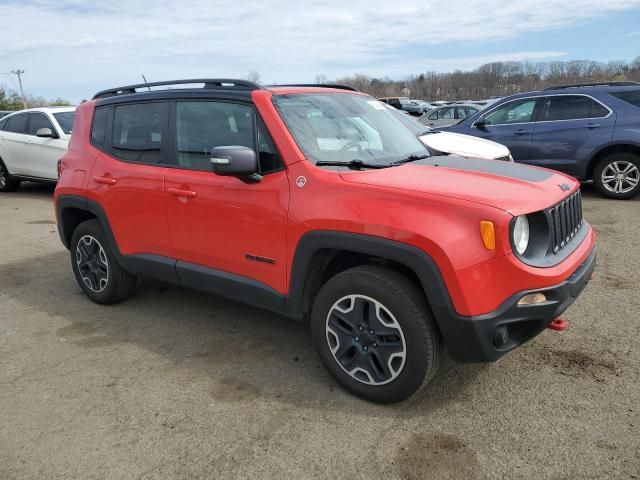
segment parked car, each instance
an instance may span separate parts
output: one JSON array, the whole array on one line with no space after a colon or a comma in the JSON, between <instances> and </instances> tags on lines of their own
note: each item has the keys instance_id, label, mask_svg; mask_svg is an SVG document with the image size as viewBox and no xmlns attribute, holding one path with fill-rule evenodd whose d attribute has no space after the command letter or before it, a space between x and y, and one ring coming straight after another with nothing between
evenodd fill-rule
<instances>
[{"instance_id":1,"label":"parked car","mask_svg":"<svg viewBox=\"0 0 640 480\"><path fill-rule=\"evenodd\" d=\"M45 182L56 182L58 178L57 163L67 149L74 118L74 108L66 107L44 107L19 111L6 116L0 120L0 192L12 191L18 188L22 180Z\"/></svg>"},{"instance_id":2,"label":"parked car","mask_svg":"<svg viewBox=\"0 0 640 480\"><path fill-rule=\"evenodd\" d=\"M452 125L480 111L482 107L475 104L470 104L458 104L442 106L423 114L419 119L420 123L429 127L440 128Z\"/></svg>"},{"instance_id":3,"label":"parked car","mask_svg":"<svg viewBox=\"0 0 640 480\"><path fill-rule=\"evenodd\" d=\"M407 97L383 97L378 99L397 109L406 111L410 114L415 116L419 116L423 114L424 110L422 106Z\"/></svg>"},{"instance_id":4,"label":"parked car","mask_svg":"<svg viewBox=\"0 0 640 480\"><path fill-rule=\"evenodd\" d=\"M539 334L545 327L564 328L556 318L575 300L588 282L595 266L595 234L582 215L579 183L562 173L505 162L432 155L414 135L376 99L352 89L288 86L266 87L245 80L212 79L142 84L105 90L78 107L69 149L60 162L60 178L54 195L59 234L70 253L71 268L82 291L94 302L111 305L132 295L139 274L225 296L308 322L321 362L345 389L370 401L385 403L406 399L428 383L435 375L444 346L457 361L493 361ZM183 84L190 88L165 88Z\"/></svg>"},{"instance_id":5,"label":"parked car","mask_svg":"<svg viewBox=\"0 0 640 480\"><path fill-rule=\"evenodd\" d=\"M629 199L640 193L640 84L633 82L612 82L605 84L568 85L552 87L545 90L514 95L501 100L485 110L446 130L493 140L508 146L516 162L548 167L567 173L581 180L593 180L596 187L603 195L616 199Z\"/></svg>"},{"instance_id":6,"label":"parked car","mask_svg":"<svg viewBox=\"0 0 640 480\"><path fill-rule=\"evenodd\" d=\"M386 106L405 126L425 144L432 155L453 155L470 158L470 157L499 160L513 162L513 159L507 147L498 143L468 135L459 134L432 129L423 125L413 117L411 117L389 106Z\"/></svg>"},{"instance_id":7,"label":"parked car","mask_svg":"<svg viewBox=\"0 0 640 480\"><path fill-rule=\"evenodd\" d=\"M434 105L428 102L421 100L412 99L411 102L413 102L419 105L422 109L423 113L425 113L437 107Z\"/></svg>"}]
</instances>

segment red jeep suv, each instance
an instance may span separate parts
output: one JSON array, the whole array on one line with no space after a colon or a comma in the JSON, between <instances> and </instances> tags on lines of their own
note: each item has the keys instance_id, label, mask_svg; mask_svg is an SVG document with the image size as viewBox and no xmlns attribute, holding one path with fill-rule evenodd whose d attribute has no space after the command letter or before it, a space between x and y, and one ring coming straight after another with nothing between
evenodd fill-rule
<instances>
[{"instance_id":1,"label":"red jeep suv","mask_svg":"<svg viewBox=\"0 0 640 480\"><path fill-rule=\"evenodd\" d=\"M60 237L71 253L71 265L79 285L90 299L104 305L122 301L133 292L138 274L221 295L310 322L313 341L325 366L345 389L368 400L384 403L404 400L432 380L444 347L457 362L494 361L547 328L579 296L594 270L596 254L594 231L583 219L579 183L571 177L545 169L497 161L429 155L423 144L378 100L347 87L300 85L266 87L242 80L208 79L141 84L105 90L78 108L69 149L60 162L55 201Z\"/></svg>"}]
</instances>

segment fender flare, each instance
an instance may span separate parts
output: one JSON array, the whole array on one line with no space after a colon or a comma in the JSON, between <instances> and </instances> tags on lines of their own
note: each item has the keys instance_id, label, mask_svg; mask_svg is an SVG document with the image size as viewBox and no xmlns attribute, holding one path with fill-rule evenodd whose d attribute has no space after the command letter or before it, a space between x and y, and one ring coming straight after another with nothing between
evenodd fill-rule
<instances>
[{"instance_id":1,"label":"fender flare","mask_svg":"<svg viewBox=\"0 0 640 480\"><path fill-rule=\"evenodd\" d=\"M288 293L285 306L286 315L301 320L304 316L304 301L306 281L311 260L314 254L320 250L329 249L345 252L350 252L378 257L402 264L414 272L419 280L433 314L439 327L455 311L448 291L439 268L431 256L417 247L404 243L370 235L336 231L312 231L303 235L297 244L292 265Z\"/></svg>"}]
</instances>

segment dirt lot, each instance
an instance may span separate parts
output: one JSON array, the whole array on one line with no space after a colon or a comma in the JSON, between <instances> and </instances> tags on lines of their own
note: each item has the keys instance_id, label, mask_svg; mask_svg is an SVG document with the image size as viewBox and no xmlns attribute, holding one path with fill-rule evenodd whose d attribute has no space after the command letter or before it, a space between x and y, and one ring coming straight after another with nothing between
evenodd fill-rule
<instances>
[{"instance_id":1,"label":"dirt lot","mask_svg":"<svg viewBox=\"0 0 640 480\"><path fill-rule=\"evenodd\" d=\"M513 479L640 478L640 294L640 200L621 202L603 200L585 186L585 214L599 232L599 259L595 279L565 316L571 328L562 334L548 331L493 365L458 365L448 360L428 392L403 404L383 407L368 404L343 392L323 370L314 354L306 325L233 302L152 282L142 282L135 298L114 307L100 307L87 300L77 286L55 228L51 188L28 184L20 193L0 195L0 479L29 478L290 478Z\"/></svg>"}]
</instances>

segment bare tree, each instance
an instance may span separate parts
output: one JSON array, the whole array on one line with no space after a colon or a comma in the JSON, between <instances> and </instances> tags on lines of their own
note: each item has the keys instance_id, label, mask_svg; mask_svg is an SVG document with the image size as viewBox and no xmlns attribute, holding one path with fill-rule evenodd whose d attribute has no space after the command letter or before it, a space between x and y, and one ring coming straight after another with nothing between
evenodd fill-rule
<instances>
[{"instance_id":1,"label":"bare tree","mask_svg":"<svg viewBox=\"0 0 640 480\"><path fill-rule=\"evenodd\" d=\"M259 72L256 70L250 70L250 71L247 76L247 80L248 80L255 83L259 83L261 78Z\"/></svg>"}]
</instances>

